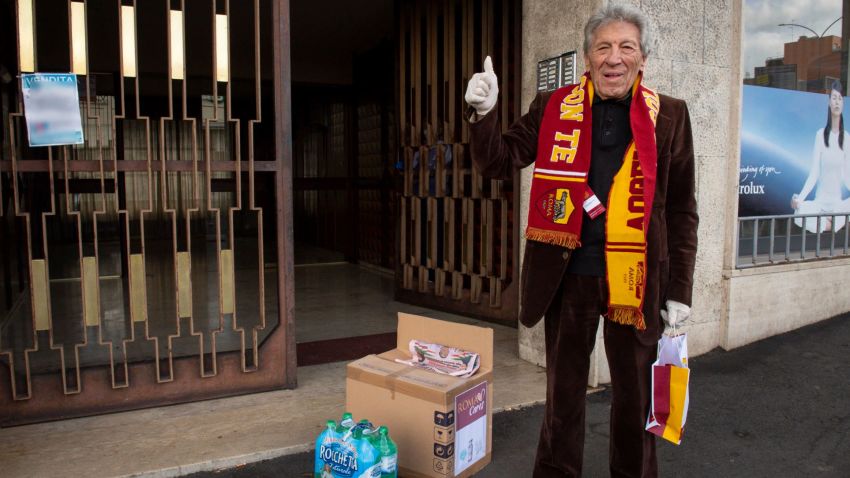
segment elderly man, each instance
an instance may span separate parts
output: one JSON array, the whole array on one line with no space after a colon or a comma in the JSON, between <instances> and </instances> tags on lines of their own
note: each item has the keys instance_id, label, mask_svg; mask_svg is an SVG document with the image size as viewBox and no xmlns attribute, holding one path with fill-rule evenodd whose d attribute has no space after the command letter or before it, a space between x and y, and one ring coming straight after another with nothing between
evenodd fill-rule
<instances>
[{"instance_id":1,"label":"elderly man","mask_svg":"<svg viewBox=\"0 0 850 478\"><path fill-rule=\"evenodd\" d=\"M488 56L483 70L470 80L465 98L469 106L472 160L484 176L510 179L515 169L534 164L523 267L520 322L531 327L544 315L547 374L547 400L533 476L581 476L584 438L585 398L589 364L600 316L604 316L604 339L612 380L610 464L611 476L657 476L654 436L644 430L650 400L651 366L664 325L682 321L689 317L698 223L694 193L694 162L689 114L683 101L655 93L641 84L642 74L653 44L652 29L647 17L635 7L608 5L592 16L585 27L584 56L587 71L580 83L537 96L524 116L501 135L495 106L499 87Z\"/></svg>"}]
</instances>

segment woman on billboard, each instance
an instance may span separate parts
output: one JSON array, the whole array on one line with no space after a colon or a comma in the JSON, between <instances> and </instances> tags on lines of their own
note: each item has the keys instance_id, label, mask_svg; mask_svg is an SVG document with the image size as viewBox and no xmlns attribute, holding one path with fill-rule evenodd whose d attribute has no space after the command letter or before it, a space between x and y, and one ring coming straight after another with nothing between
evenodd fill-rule
<instances>
[{"instance_id":1,"label":"woman on billboard","mask_svg":"<svg viewBox=\"0 0 850 478\"><path fill-rule=\"evenodd\" d=\"M842 199L842 185L850 184L847 176L850 165L847 151L850 146L849 134L844 130L843 111L844 100L840 82L836 80L832 83L829 95L826 126L817 131L813 151L811 168L801 192L792 196L791 205L796 214L850 214L850 198ZM847 216L841 215L834 217L821 217L820 222L821 232L841 229L845 224ZM817 218L812 217L805 220L806 229L810 232L817 232ZM817 184L814 200L805 200ZM803 218L799 218L794 221L801 228L804 223Z\"/></svg>"}]
</instances>

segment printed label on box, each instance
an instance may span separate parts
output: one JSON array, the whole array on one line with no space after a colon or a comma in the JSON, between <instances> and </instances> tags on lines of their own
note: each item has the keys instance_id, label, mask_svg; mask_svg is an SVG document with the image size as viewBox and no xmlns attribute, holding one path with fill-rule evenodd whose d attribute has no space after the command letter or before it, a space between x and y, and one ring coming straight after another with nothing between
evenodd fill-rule
<instances>
[{"instance_id":1,"label":"printed label on box","mask_svg":"<svg viewBox=\"0 0 850 478\"><path fill-rule=\"evenodd\" d=\"M454 450L454 443L447 444L443 444L435 443L434 446L434 455L440 458L449 458L453 456Z\"/></svg>"},{"instance_id":2,"label":"printed label on box","mask_svg":"<svg viewBox=\"0 0 850 478\"><path fill-rule=\"evenodd\" d=\"M434 430L434 440L439 443L447 444L454 441L454 429L449 427L443 427L437 426Z\"/></svg>"},{"instance_id":3,"label":"printed label on box","mask_svg":"<svg viewBox=\"0 0 850 478\"><path fill-rule=\"evenodd\" d=\"M460 473L486 455L487 426L487 382L483 382L478 385L456 396L455 401L455 410L457 421L455 435L455 443L457 447L457 453L455 453L454 467L456 473Z\"/></svg>"},{"instance_id":4,"label":"printed label on box","mask_svg":"<svg viewBox=\"0 0 850 478\"><path fill-rule=\"evenodd\" d=\"M452 464L453 464L452 460L446 459L434 458L433 463L434 461L434 471L444 475L448 475L452 473Z\"/></svg>"},{"instance_id":5,"label":"printed label on box","mask_svg":"<svg viewBox=\"0 0 850 478\"><path fill-rule=\"evenodd\" d=\"M455 416L454 411L443 412L441 411L434 411L434 420L435 424L440 425L446 427L450 426L454 424Z\"/></svg>"}]
</instances>

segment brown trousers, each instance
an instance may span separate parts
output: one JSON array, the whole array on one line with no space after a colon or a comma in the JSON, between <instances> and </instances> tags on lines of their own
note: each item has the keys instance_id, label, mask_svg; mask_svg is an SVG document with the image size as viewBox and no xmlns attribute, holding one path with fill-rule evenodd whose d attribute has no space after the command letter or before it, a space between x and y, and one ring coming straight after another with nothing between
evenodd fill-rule
<instances>
[{"instance_id":1,"label":"brown trousers","mask_svg":"<svg viewBox=\"0 0 850 478\"><path fill-rule=\"evenodd\" d=\"M533 474L534 478L555 477L581 477L585 427L585 401L589 369L589 358L594 347L600 314L606 312L608 296L607 284L604 278L566 274L544 318L547 372L547 400ZM620 325L607 320L604 323L604 340L612 381L612 400L610 426L609 464L612 477L657 477L657 466L654 436L644 429L650 402L651 366L656 356L656 347L643 345L637 339L633 327Z\"/></svg>"}]
</instances>

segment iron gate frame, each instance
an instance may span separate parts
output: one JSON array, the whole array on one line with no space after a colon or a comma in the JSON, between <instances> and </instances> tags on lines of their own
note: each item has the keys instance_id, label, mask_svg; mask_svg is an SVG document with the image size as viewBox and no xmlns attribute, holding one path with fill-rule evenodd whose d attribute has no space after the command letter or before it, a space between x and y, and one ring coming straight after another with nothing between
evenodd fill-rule
<instances>
[{"instance_id":1,"label":"iron gate frame","mask_svg":"<svg viewBox=\"0 0 850 478\"><path fill-rule=\"evenodd\" d=\"M277 259L277 280L278 324L265 341L254 350L260 362L269 365L244 374L244 357L241 350L217 353L217 373L211 378L198 373L200 356L173 357L172 373L181 378L161 383L154 371L159 365L153 361L125 363L128 375L133 377L132 386L115 387L109 365L84 367L78 365L77 392L68 393L64 369L61 387L55 374L30 374L27 394L14 393L12 356L8 364L0 361L0 427L150 407L264 391L293 388L297 386L294 316L294 292L292 203L291 72L289 0L267 0L272 2L272 41L274 100L274 161L250 162L255 171L274 174ZM0 174L61 171L66 167L68 172L119 172L148 171L148 165L155 161L108 161L60 160L53 156L52 147L47 160L0 161ZM206 158L206 171L239 172L240 165L230 161L217 163ZM193 162L162 161L162 172L192 171ZM43 337L36 337L36 346L43 341ZM119 72L123 90L124 74ZM136 99L138 103L138 81L136 81ZM115 0L120 9L122 0ZM16 16L18 1L14 0ZM33 329L34 336L41 333Z\"/></svg>"},{"instance_id":2,"label":"iron gate frame","mask_svg":"<svg viewBox=\"0 0 850 478\"><path fill-rule=\"evenodd\" d=\"M505 46L509 38L519 41L522 37L522 0L457 0L425 1L396 0L398 32L396 94L398 125L398 146L404 165L404 183L400 192L396 231L395 300L514 327L517 327L519 306L520 200L520 172L515 170L511 182L485 178L470 164L470 197L456 196L460 174L465 174L458 160L468 153L469 125L453 126L450 118L442 134L436 132L442 126L437 109L442 106L450 117L466 106L463 97L466 83L473 74L481 70L485 54L493 54L497 35L502 38L501 54L494 59L502 83L507 84L498 103L502 131L506 131L512 121L522 115L522 45L514 45L510 54ZM455 32L445 28L442 42L463 41L469 48L461 48L461 83L456 85L453 77L440 86L429 85L431 90L411 92L409 112L405 110L407 91L416 80L408 78L404 63L408 46L402 25L408 16L435 16L426 20L431 31L425 33L428 44L423 47L421 25L414 26L410 36L410 49L424 51L426 56L444 63L450 73L443 77L454 75L455 52L451 52L444 58L438 57L437 19L431 8L441 3L443 11L462 10L461 38L455 38ZM429 176L424 159L416 169L413 165L414 149L423 159L439 140L451 146L454 159L451 167L455 184L451 195L442 191L422 198L415 198L414 176L418 176L420 189ZM491 222L496 220L492 201L504 200L504 207L511 210L510 218L504 216L501 221L512 226L508 236L504 230L499 238L503 248L511 243L511 252L488 277L491 259L483 268L475 259L485 255L495 256L493 245L497 238ZM462 201L445 214L447 219L461 216L462 230L454 237L453 228L448 231L448 237L438 238L436 202L445 199ZM444 241L451 245L461 241L460 262L445 257L443 266L438 262L436 241ZM428 78L429 83L437 79L437 66L429 63L424 73L419 62L413 60L409 77ZM495 31L495 3L501 4L500 13L512 17L512 29L503 18L501 31ZM442 149L437 147L437 167L430 175L440 178L447 174ZM477 36L473 17L476 6L481 8L483 26ZM437 87L448 91L445 104L438 105ZM512 190L510 199L499 199L498 194L508 189ZM480 205L480 227L476 227L476 200ZM421 215L421 208L427 210L425 221L412 217ZM421 227L426 229L428 237L423 247ZM478 44L484 53L477 59L474 54ZM491 196L484 195L485 181L489 184ZM480 247L475 247L475 233L480 234ZM486 232L492 240L488 247L484 245ZM502 290L499 283L509 278L509 284ZM486 292L482 284L485 279L489 282ZM427 141L422 139L427 128L429 133ZM466 288L464 276L468 277L470 284ZM460 131L456 137L448 129ZM455 26L455 18L447 24ZM446 285L451 274L451 286Z\"/></svg>"}]
</instances>

